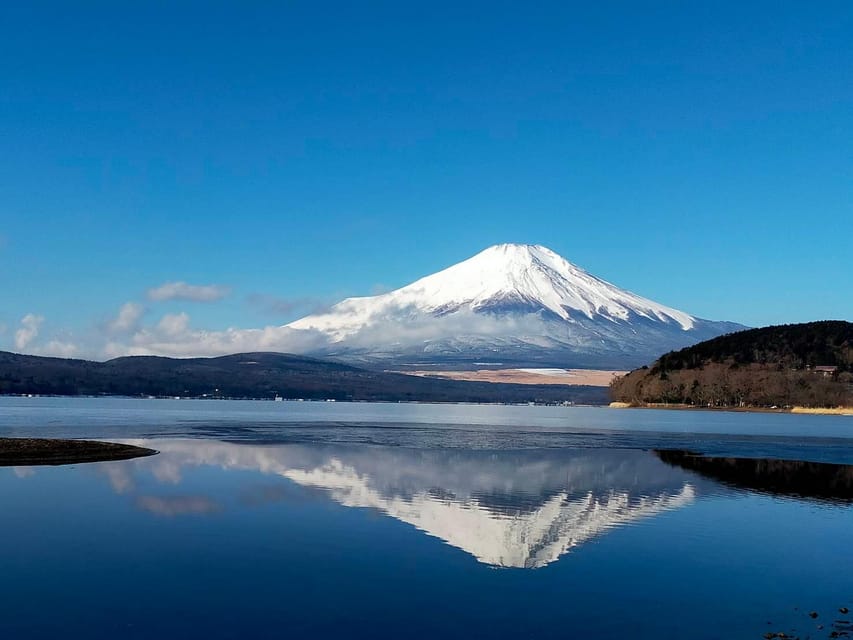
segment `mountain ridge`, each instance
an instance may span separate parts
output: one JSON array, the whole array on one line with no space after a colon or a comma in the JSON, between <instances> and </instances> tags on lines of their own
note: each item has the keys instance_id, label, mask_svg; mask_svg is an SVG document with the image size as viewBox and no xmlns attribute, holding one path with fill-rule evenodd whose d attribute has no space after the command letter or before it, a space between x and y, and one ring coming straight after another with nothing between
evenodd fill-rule
<instances>
[{"instance_id":1,"label":"mountain ridge","mask_svg":"<svg viewBox=\"0 0 853 640\"><path fill-rule=\"evenodd\" d=\"M444 380L362 369L351 365L298 355L264 352L241 353L215 357L187 358L171 358L163 356L125 356L102 362L26 355L0 351L0 394L97 395L191 397L271 398L278 396L289 399L359 401L399 401L524 403L529 402L557 403L570 402L601 404L606 400L606 389L599 387L552 385L525 385Z\"/></svg>"},{"instance_id":2,"label":"mountain ridge","mask_svg":"<svg viewBox=\"0 0 853 640\"><path fill-rule=\"evenodd\" d=\"M496 244L468 259L395 290L378 296L347 298L323 313L310 315L285 325L289 329L315 332L325 337L326 345L308 352L313 355L338 358L366 365L389 361L395 365L454 362L459 364L498 359L514 365L547 365L590 368L615 368L639 365L665 352L745 327L736 323L705 320L634 294L595 276L541 245Z\"/></svg>"}]
</instances>

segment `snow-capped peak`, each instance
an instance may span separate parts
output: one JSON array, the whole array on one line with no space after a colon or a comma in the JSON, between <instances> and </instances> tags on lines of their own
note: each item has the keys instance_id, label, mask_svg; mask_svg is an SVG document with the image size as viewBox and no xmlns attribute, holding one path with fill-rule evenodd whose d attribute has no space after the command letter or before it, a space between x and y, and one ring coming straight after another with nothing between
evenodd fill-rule
<instances>
[{"instance_id":1,"label":"snow-capped peak","mask_svg":"<svg viewBox=\"0 0 853 640\"><path fill-rule=\"evenodd\" d=\"M333 307L328 313L304 318L288 325L295 329L314 329L328 334L332 340L339 341L378 320L403 312L408 316L423 314L441 316L460 311L482 312L513 308L536 312L547 311L568 322L583 318L591 319L602 318L613 322L628 321L634 315L666 323L676 323L685 331L692 329L697 321L693 316L659 304L619 288L572 264L553 251L541 245L501 244L492 246L464 261L391 292L378 296L347 299Z\"/></svg>"},{"instance_id":2,"label":"snow-capped peak","mask_svg":"<svg viewBox=\"0 0 853 640\"><path fill-rule=\"evenodd\" d=\"M469 259L420 280L391 294L411 296L420 299L425 307L439 310L449 304L469 305L473 310L503 297L540 305L564 319L569 319L575 310L590 318L600 314L613 319L627 319L631 310L639 315L664 321L675 320L686 330L693 327L695 319L689 315L620 289L576 266L546 247L539 245L513 244L501 244L490 247Z\"/></svg>"}]
</instances>

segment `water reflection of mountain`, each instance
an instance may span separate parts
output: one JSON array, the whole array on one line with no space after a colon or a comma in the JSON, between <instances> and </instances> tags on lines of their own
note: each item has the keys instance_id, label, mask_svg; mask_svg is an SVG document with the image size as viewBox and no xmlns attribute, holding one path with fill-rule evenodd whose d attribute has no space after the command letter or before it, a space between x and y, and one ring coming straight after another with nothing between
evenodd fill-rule
<instances>
[{"instance_id":1,"label":"water reflection of mountain","mask_svg":"<svg viewBox=\"0 0 853 640\"><path fill-rule=\"evenodd\" d=\"M686 481L686 473L663 464L647 452L624 450L476 451L444 450L412 450L400 448L290 445L282 446L258 446L194 440L145 441L162 452L160 458L150 465L154 473L174 481L187 466L213 465L226 469L252 470L284 477L301 486L321 490L341 505L375 509L465 551L486 564L505 567L536 568L554 562L571 549L615 527L689 504L695 497L695 482Z\"/></svg>"},{"instance_id":2,"label":"water reflection of mountain","mask_svg":"<svg viewBox=\"0 0 853 640\"><path fill-rule=\"evenodd\" d=\"M801 461L702 456L686 451L655 451L661 460L671 465L696 472L704 476L734 487L784 496L818 499L839 502L853 502L853 466Z\"/></svg>"}]
</instances>

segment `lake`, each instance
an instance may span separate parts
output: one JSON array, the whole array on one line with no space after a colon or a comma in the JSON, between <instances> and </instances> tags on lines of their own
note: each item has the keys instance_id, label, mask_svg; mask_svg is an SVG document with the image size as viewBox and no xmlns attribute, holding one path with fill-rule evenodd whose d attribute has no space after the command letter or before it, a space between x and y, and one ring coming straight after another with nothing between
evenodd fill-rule
<instances>
[{"instance_id":1,"label":"lake","mask_svg":"<svg viewBox=\"0 0 853 640\"><path fill-rule=\"evenodd\" d=\"M853 417L556 407L34 398L0 398L0 436L80 437L117 440L159 449L158 456L127 461L52 467L0 468L4 552L0 559L0 638L180 638L471 637L760 639L770 632L820 639L849 629L839 608L853 606L853 466L853 437ZM685 449L711 456L703 461L666 452ZM736 462L743 458L772 458L775 463Z\"/></svg>"}]
</instances>

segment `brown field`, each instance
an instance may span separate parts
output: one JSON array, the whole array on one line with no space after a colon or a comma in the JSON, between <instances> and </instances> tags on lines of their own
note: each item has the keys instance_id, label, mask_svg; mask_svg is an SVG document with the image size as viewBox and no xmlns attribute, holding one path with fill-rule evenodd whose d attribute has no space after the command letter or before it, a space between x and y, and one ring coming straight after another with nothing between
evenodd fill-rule
<instances>
[{"instance_id":1,"label":"brown field","mask_svg":"<svg viewBox=\"0 0 853 640\"><path fill-rule=\"evenodd\" d=\"M607 387L614 376L627 373L623 371L572 369L541 369L539 373L533 370L511 369L501 369L485 370L469 371L411 371L397 372L418 376L467 381L537 385L559 385L572 386L583 385L603 387Z\"/></svg>"}]
</instances>

